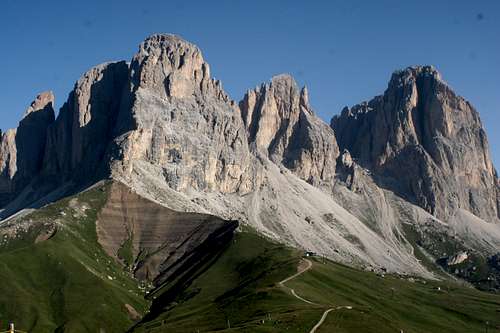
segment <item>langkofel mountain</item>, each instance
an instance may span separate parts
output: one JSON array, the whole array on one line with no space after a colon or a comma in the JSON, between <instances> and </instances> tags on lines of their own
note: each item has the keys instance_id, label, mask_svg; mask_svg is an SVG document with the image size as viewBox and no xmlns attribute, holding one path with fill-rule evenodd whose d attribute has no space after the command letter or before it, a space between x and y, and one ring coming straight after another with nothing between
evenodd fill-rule
<instances>
[{"instance_id":1,"label":"langkofel mountain","mask_svg":"<svg viewBox=\"0 0 500 333\"><path fill-rule=\"evenodd\" d=\"M272 241L313 253L358 269L434 280L445 279L467 280L480 289L492 291L500 289L500 182L490 156L489 143L478 112L468 101L456 95L433 66L414 66L394 72L385 92L369 101L345 108L328 124L316 115L310 103L307 87L299 87L289 74L278 75L248 91L238 102L225 92L220 81L215 80L198 47L174 35L158 34L147 37L131 60L101 64L83 73L55 118L54 97L51 92L40 93L27 109L17 128L0 134L0 234L10 237L21 229L34 235L33 242L47 242L63 228L59 219L32 217L62 199L87 194L87 205L68 202L76 219L95 208L95 236L100 248L134 279L156 289L184 278L175 288L186 288L196 277L189 267L204 267L224 251L237 230L251 228ZM170 308L157 300L145 322ZM101 185L106 195L101 204L89 194Z\"/></svg>"}]
</instances>

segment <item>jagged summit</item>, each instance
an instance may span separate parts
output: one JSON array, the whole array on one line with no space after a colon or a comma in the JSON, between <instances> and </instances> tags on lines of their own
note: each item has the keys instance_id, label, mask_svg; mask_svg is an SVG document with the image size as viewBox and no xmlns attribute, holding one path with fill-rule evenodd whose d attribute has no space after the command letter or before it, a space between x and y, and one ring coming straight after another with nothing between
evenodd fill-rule
<instances>
[{"instance_id":1,"label":"jagged summit","mask_svg":"<svg viewBox=\"0 0 500 333\"><path fill-rule=\"evenodd\" d=\"M47 141L42 172L45 177L57 175L57 180L63 182L78 180L89 180L102 166L103 159L110 142L115 134L115 129L119 114L123 95L128 79L129 68L125 61L102 63L90 69L79 78L62 107L56 120L47 130Z\"/></svg>"},{"instance_id":2,"label":"jagged summit","mask_svg":"<svg viewBox=\"0 0 500 333\"><path fill-rule=\"evenodd\" d=\"M403 69L395 70L391 77L391 82L399 77L411 76L415 77L422 76L431 76L436 79L442 81L442 76L441 74L434 65L413 65L407 67Z\"/></svg>"},{"instance_id":3,"label":"jagged summit","mask_svg":"<svg viewBox=\"0 0 500 333\"><path fill-rule=\"evenodd\" d=\"M341 149L348 149L358 162L379 174L392 179L390 187L400 194L441 218L446 218L453 214L457 208L464 208L483 218L492 221L498 218L496 174L490 156L487 138L477 111L463 98L455 94L451 88L444 82L436 69L431 66L415 66L394 73L384 94L364 103L343 109L340 115L333 118L331 124L335 132Z\"/></svg>"},{"instance_id":4,"label":"jagged summit","mask_svg":"<svg viewBox=\"0 0 500 333\"><path fill-rule=\"evenodd\" d=\"M134 91L139 88L148 89L155 92L161 98L183 98L197 96L201 98L211 95L225 102L229 102L229 97L223 90L220 81L212 79L210 75L210 67L205 61L199 48L178 36L169 34L156 34L149 37L140 44L139 50L130 63L131 73L131 84Z\"/></svg>"},{"instance_id":5,"label":"jagged summit","mask_svg":"<svg viewBox=\"0 0 500 333\"><path fill-rule=\"evenodd\" d=\"M432 65L414 65L401 69L395 70L392 74L388 83L386 91L390 90L393 91L400 90L405 87L408 87L408 82L416 82L417 80L421 80L425 78L441 84L447 86L447 83L443 80L441 75L437 69ZM376 110L372 105L384 97L383 95L379 95L368 101L364 101L351 107L345 106L341 111L341 116L347 116L356 117L356 114L361 114ZM338 118L338 116L334 116L331 120ZM406 92L402 91L400 92L404 93Z\"/></svg>"},{"instance_id":6,"label":"jagged summit","mask_svg":"<svg viewBox=\"0 0 500 333\"><path fill-rule=\"evenodd\" d=\"M249 90L239 104L244 123L246 127L249 143L272 160L280 164L284 164L305 180L314 184L324 180L331 180L335 173L335 166L338 150L334 134L328 126L313 114L309 102L308 93L305 87L300 90L296 82L291 75L282 74L273 77L269 83L265 83L253 90Z\"/></svg>"},{"instance_id":7,"label":"jagged summit","mask_svg":"<svg viewBox=\"0 0 500 333\"><path fill-rule=\"evenodd\" d=\"M249 132L250 141L254 141L258 125L255 121L261 119L263 111L274 119L263 120L264 124L274 126L270 122L276 123L280 121L277 117L286 119L297 118L301 105L308 109L308 97L302 98L304 91L299 92L299 88L293 77L289 74L280 74L272 77L269 82L265 82L253 89L249 89L242 100L239 104L242 114L243 120ZM258 142L257 146L267 146L270 142ZM262 138L257 141L270 141L272 138Z\"/></svg>"},{"instance_id":8,"label":"jagged summit","mask_svg":"<svg viewBox=\"0 0 500 333\"><path fill-rule=\"evenodd\" d=\"M8 130L0 135L0 207L12 200L34 179L41 169L46 144L47 130L50 125L54 122L54 111L53 107L54 97L51 91L39 93L34 100L26 110L17 128Z\"/></svg>"},{"instance_id":9,"label":"jagged summit","mask_svg":"<svg viewBox=\"0 0 500 333\"><path fill-rule=\"evenodd\" d=\"M179 35L170 33L154 33L149 36L145 38L140 47L141 48L144 46L149 46L153 47L158 46L164 47L168 45L171 47L176 47L180 48L181 45L199 49L196 45L186 40Z\"/></svg>"},{"instance_id":10,"label":"jagged summit","mask_svg":"<svg viewBox=\"0 0 500 333\"><path fill-rule=\"evenodd\" d=\"M277 74L270 78L269 84L274 85L272 84L278 85L282 84L292 86L297 86L297 84L295 80L291 74L287 73L280 73L282 74Z\"/></svg>"},{"instance_id":11,"label":"jagged summit","mask_svg":"<svg viewBox=\"0 0 500 333\"><path fill-rule=\"evenodd\" d=\"M55 99L52 91L44 91L37 95L35 99L30 105L25 112L23 118L24 118L31 113L34 112L40 111L45 109L45 108L53 110L54 102Z\"/></svg>"}]
</instances>

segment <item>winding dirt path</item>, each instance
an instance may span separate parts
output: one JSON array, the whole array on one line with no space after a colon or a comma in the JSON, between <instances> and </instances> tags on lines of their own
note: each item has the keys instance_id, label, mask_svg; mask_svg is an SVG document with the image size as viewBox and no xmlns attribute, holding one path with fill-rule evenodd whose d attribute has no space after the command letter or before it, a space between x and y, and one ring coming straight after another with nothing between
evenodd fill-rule
<instances>
[{"instance_id":1,"label":"winding dirt path","mask_svg":"<svg viewBox=\"0 0 500 333\"><path fill-rule=\"evenodd\" d=\"M335 308L331 308L327 310L323 313L323 314L321 318L315 326L311 329L309 333L315 333L318 328L322 325L326 318L329 312L333 311L334 309Z\"/></svg>"},{"instance_id":2,"label":"winding dirt path","mask_svg":"<svg viewBox=\"0 0 500 333\"><path fill-rule=\"evenodd\" d=\"M299 265L298 268L298 272L291 276L285 279L278 283L282 286L284 286L284 282L285 283L297 277L308 270L312 267L312 263L311 261L307 259L303 259ZM304 267L303 263L306 263L306 266Z\"/></svg>"},{"instance_id":3,"label":"winding dirt path","mask_svg":"<svg viewBox=\"0 0 500 333\"><path fill-rule=\"evenodd\" d=\"M279 285L285 288L288 288L293 296L302 301L309 304L314 305L319 305L315 303L303 298L296 294L295 290L284 285L287 282L297 277L302 274L308 270L312 267L312 263L309 259L304 259L300 264L299 263L298 272L291 276L279 282Z\"/></svg>"},{"instance_id":4,"label":"winding dirt path","mask_svg":"<svg viewBox=\"0 0 500 333\"><path fill-rule=\"evenodd\" d=\"M319 305L319 304L312 302L297 295L294 289L285 286L284 284L289 281L297 277L312 268L312 262L307 259L303 259L299 265L298 272L283 280L279 282L280 287L288 288L293 296L302 301L309 304L314 305ZM352 309L352 306L339 306L335 308L330 308L325 311L320 319L316 324L308 333L315 333L317 329L321 326L326 319L329 312L333 311L333 310L345 308L346 309Z\"/></svg>"}]
</instances>

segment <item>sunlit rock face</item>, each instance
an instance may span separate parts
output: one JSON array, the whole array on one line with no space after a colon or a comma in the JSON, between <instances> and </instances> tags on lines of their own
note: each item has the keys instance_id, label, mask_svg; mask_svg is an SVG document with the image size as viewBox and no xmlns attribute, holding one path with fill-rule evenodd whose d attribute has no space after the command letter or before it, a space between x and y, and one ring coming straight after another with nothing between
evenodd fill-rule
<instances>
[{"instance_id":1,"label":"sunlit rock face","mask_svg":"<svg viewBox=\"0 0 500 333\"><path fill-rule=\"evenodd\" d=\"M333 131L321 120L315 116L309 103L308 93L305 87L300 90L292 77L286 74L273 77L270 82L247 92L243 99L239 104L250 144L258 151L269 157L272 161L285 166L306 181L315 184L332 181L335 174L336 161L339 151Z\"/></svg>"},{"instance_id":2,"label":"sunlit rock face","mask_svg":"<svg viewBox=\"0 0 500 333\"><path fill-rule=\"evenodd\" d=\"M447 218L458 208L465 209L480 217L489 221L496 221L498 217L498 179L490 157L487 138L478 114L469 102L454 93L433 67L422 67L418 66L395 72L384 95L350 108L345 108L340 115L333 118L331 124L341 148L348 149L357 162L371 169L381 176L381 185L391 189L439 217Z\"/></svg>"},{"instance_id":3,"label":"sunlit rock face","mask_svg":"<svg viewBox=\"0 0 500 333\"><path fill-rule=\"evenodd\" d=\"M220 82L211 78L208 64L204 61L200 50L194 45L174 35L153 35L142 43L130 66L130 77L128 105L122 105L122 112L118 124L119 132L125 133L117 142L118 154L113 165L113 171L126 178L138 172L145 172L178 191L199 190L215 190L225 193L249 191L253 186L250 165L250 156L245 129L238 108L222 89Z\"/></svg>"}]
</instances>

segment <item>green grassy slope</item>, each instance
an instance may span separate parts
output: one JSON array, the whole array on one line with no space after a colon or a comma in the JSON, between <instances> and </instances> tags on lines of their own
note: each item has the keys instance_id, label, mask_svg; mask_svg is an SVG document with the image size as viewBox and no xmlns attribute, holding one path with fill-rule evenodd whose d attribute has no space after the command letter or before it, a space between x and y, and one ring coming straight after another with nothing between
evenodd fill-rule
<instances>
[{"instance_id":1,"label":"green grassy slope","mask_svg":"<svg viewBox=\"0 0 500 333\"><path fill-rule=\"evenodd\" d=\"M192 276L194 281L184 290L176 279L160 286L145 299L138 283L125 268L106 255L97 241L95 221L108 196L109 184L60 201L37 211L8 226L0 225L0 328L4 328L10 322L15 322L18 329L31 332L165 332L309 332L327 309L334 308L317 332L413 332L484 332L489 321L488 332L500 332L500 296L483 292L448 282L432 282L387 275L382 277L370 272L364 272L331 262L312 258L312 268L280 287L279 282L295 273L302 258L302 252L271 241L247 228L237 234L227 247L216 250L210 260L202 262ZM125 242L119 252L120 257L130 258L130 243ZM135 327L132 308L141 315L147 314ZM316 304L309 304L294 297L289 288L293 288L298 295ZM350 305L353 309L337 308ZM187 278L181 274L178 279Z\"/></svg>"},{"instance_id":2,"label":"green grassy slope","mask_svg":"<svg viewBox=\"0 0 500 333\"><path fill-rule=\"evenodd\" d=\"M180 293L177 298L170 303L162 304L153 304L153 308L163 308L164 312L156 318L151 318L133 331L140 332L199 332L215 331L227 328L228 324L237 331L248 332L282 332L293 328L298 332L303 332L315 322L322 312L320 307L311 307L298 300L288 293L275 286L276 281L280 281L295 272L300 258L299 252L279 244L271 242L252 232L238 233L230 246L213 265L200 275L188 289ZM277 321L275 325L263 327L260 323L262 319L268 319L271 313L271 321Z\"/></svg>"},{"instance_id":3,"label":"green grassy slope","mask_svg":"<svg viewBox=\"0 0 500 333\"><path fill-rule=\"evenodd\" d=\"M252 232L238 233L234 241L216 262L199 276L190 287L170 302L153 305L164 312L153 318L149 318L133 330L137 332L308 332L321 317L327 308L350 305L352 309L337 309L331 312L318 332L422 332L485 332L487 320L489 324L489 332L500 332L495 326L500 324L500 296L489 294L447 282L433 282L403 279L393 276L382 277L370 272L363 272L330 262L313 259L313 268L285 285L294 289L298 295L319 305L309 305L292 296L289 289L280 287L278 282L295 272L301 254L295 250L274 243Z\"/></svg>"},{"instance_id":4,"label":"green grassy slope","mask_svg":"<svg viewBox=\"0 0 500 333\"><path fill-rule=\"evenodd\" d=\"M32 332L123 332L133 324L132 316L124 304L134 307L137 312L142 313L146 310L147 304L138 288L138 283L126 273L114 260L107 256L97 242L95 223L97 213L107 198L107 186L99 189L94 189L45 207L24 218L20 225L30 225L26 228L19 228L15 237L5 237L0 246L0 328L5 328L8 322L15 322L17 329ZM56 224L56 232L47 240L41 241L36 239L40 233L44 234L47 224Z\"/></svg>"},{"instance_id":5,"label":"green grassy slope","mask_svg":"<svg viewBox=\"0 0 500 333\"><path fill-rule=\"evenodd\" d=\"M343 309L332 311L319 332L398 332L402 331L407 332L484 332L488 321L490 332L496 332L495 326L500 325L500 296L481 292L475 289L461 286L448 282L430 282L417 279L411 281L393 276L380 277L372 273L364 272L329 262L314 261L314 268L288 284L300 294L307 295L312 301L334 307L345 305L353 306L352 310Z\"/></svg>"}]
</instances>

